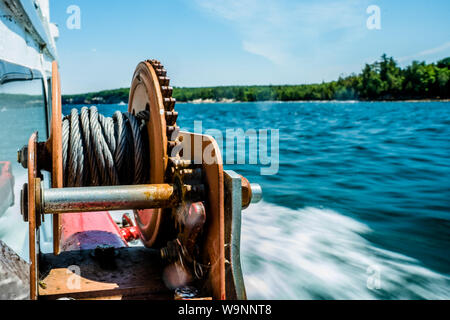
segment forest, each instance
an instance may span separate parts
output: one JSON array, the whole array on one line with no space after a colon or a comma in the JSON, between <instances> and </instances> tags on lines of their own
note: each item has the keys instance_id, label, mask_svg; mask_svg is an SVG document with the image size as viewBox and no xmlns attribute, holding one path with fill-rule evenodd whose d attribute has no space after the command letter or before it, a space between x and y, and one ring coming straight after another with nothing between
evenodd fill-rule
<instances>
[{"instance_id":1,"label":"forest","mask_svg":"<svg viewBox=\"0 0 450 320\"><path fill-rule=\"evenodd\" d=\"M335 100L359 100L363 101L398 100L450 99L450 56L435 63L428 64L424 62L415 61L402 69L393 58L383 54L379 60L371 64L366 64L360 73L342 77L335 81L312 84L290 85L240 86L197 87L193 88L187 87L174 87L173 97L180 102L187 102L199 100L248 102L257 101L302 101ZM114 104L128 101L129 88L118 89L84 94L70 95L63 96L63 104Z\"/></svg>"}]
</instances>

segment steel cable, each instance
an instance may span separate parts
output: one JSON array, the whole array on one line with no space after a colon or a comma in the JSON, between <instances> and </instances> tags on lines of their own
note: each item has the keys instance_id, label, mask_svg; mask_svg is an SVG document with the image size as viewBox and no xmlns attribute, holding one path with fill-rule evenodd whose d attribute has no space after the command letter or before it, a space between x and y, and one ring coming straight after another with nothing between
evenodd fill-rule
<instances>
[{"instance_id":1,"label":"steel cable","mask_svg":"<svg viewBox=\"0 0 450 320\"><path fill-rule=\"evenodd\" d=\"M142 116L135 116L129 113L114 112L113 117L106 117L99 113L96 107L82 107L80 114L76 109L72 109L70 115L63 117L62 130L62 150L64 183L64 187L102 186L140 184L148 182L148 166L144 164L148 153L148 139L145 139L145 122Z\"/></svg>"}]
</instances>

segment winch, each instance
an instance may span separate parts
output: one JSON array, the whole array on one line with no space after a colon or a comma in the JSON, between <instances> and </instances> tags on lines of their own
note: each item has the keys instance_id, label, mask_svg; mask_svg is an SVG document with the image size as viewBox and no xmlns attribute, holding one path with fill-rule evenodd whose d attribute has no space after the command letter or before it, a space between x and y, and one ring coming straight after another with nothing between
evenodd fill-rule
<instances>
[{"instance_id":1,"label":"winch","mask_svg":"<svg viewBox=\"0 0 450 320\"><path fill-rule=\"evenodd\" d=\"M221 152L215 140L210 136L181 131L176 123L178 115L166 70L158 60L140 62L134 73L129 96L128 112L115 112L112 117L105 117L94 107L75 110L63 118L61 108L60 80L57 63L53 63L51 94L52 104L50 139L39 143L37 131L29 138L28 145L19 151L18 159L28 170L28 183L23 186L21 197L21 209L24 220L29 223L30 276L30 299L87 298L105 299L120 298L142 299L246 299L245 290L240 264L240 238L241 210L262 198L261 188L232 171L223 171ZM128 247L117 226L105 228L98 224L91 228L77 225L80 216L86 221L107 215L112 210L133 210L137 232L144 247ZM53 254L41 254L39 244L39 226L48 214L53 218ZM42 171L50 172L51 188L44 188ZM112 235L122 238L124 246L110 240ZM75 228L68 239L64 234L71 228Z\"/></svg>"}]
</instances>

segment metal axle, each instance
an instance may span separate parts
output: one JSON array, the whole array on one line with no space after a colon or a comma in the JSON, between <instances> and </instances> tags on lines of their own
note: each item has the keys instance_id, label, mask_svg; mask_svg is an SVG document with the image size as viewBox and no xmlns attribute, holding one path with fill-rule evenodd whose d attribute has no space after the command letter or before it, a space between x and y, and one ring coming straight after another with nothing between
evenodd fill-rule
<instances>
[{"instance_id":1,"label":"metal axle","mask_svg":"<svg viewBox=\"0 0 450 320\"><path fill-rule=\"evenodd\" d=\"M51 189L42 189L41 204L36 208L42 214L58 214L80 212L93 212L98 211L121 210L163 208L174 207L180 200L175 186L168 184L152 184L150 185L116 186L96 187L71 188Z\"/></svg>"},{"instance_id":2,"label":"metal axle","mask_svg":"<svg viewBox=\"0 0 450 320\"><path fill-rule=\"evenodd\" d=\"M178 186L173 184L154 184L123 186L111 186L91 187L42 189L39 177L36 179L35 200L36 214L56 214L121 210L131 210L165 208L174 208L183 200L182 195ZM256 203L260 201L262 197L262 192L261 187L257 184L251 184L246 181L242 187L242 208L246 208L251 203ZM25 221L28 221L28 184L25 184L21 194L21 212Z\"/></svg>"}]
</instances>

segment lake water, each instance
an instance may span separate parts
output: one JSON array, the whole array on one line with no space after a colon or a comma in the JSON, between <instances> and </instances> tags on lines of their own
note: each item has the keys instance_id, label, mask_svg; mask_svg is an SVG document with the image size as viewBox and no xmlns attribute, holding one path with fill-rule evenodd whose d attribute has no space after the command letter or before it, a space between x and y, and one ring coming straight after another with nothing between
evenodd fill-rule
<instances>
[{"instance_id":1,"label":"lake water","mask_svg":"<svg viewBox=\"0 0 450 320\"><path fill-rule=\"evenodd\" d=\"M394 298L450 298L450 103L243 103L245 104L178 105L181 126L192 129L192 119L203 120L203 127L221 129L237 127L247 129L275 128L280 130L280 165L278 175L260 176L260 167L251 165L230 167L263 186L264 202L244 211L242 243L243 267L249 298L313 299L318 298L347 299ZM379 275L379 287L375 281Z\"/></svg>"},{"instance_id":2,"label":"lake water","mask_svg":"<svg viewBox=\"0 0 450 320\"><path fill-rule=\"evenodd\" d=\"M207 104L176 104L180 115L178 123L183 129L194 130L194 120L202 121L203 129L219 129L225 134L225 129L278 129L280 138L279 147L279 170L276 175L262 176L260 172L262 165L227 165L226 169L234 170L262 186L264 194L263 202L244 210L241 242L242 264L248 297L252 299L435 299L450 299L450 102L356 103L343 102L305 103L267 103ZM112 105L99 105L99 111L110 116L115 109L126 111L126 106ZM65 106L63 111L66 115L72 106Z\"/></svg>"}]
</instances>

